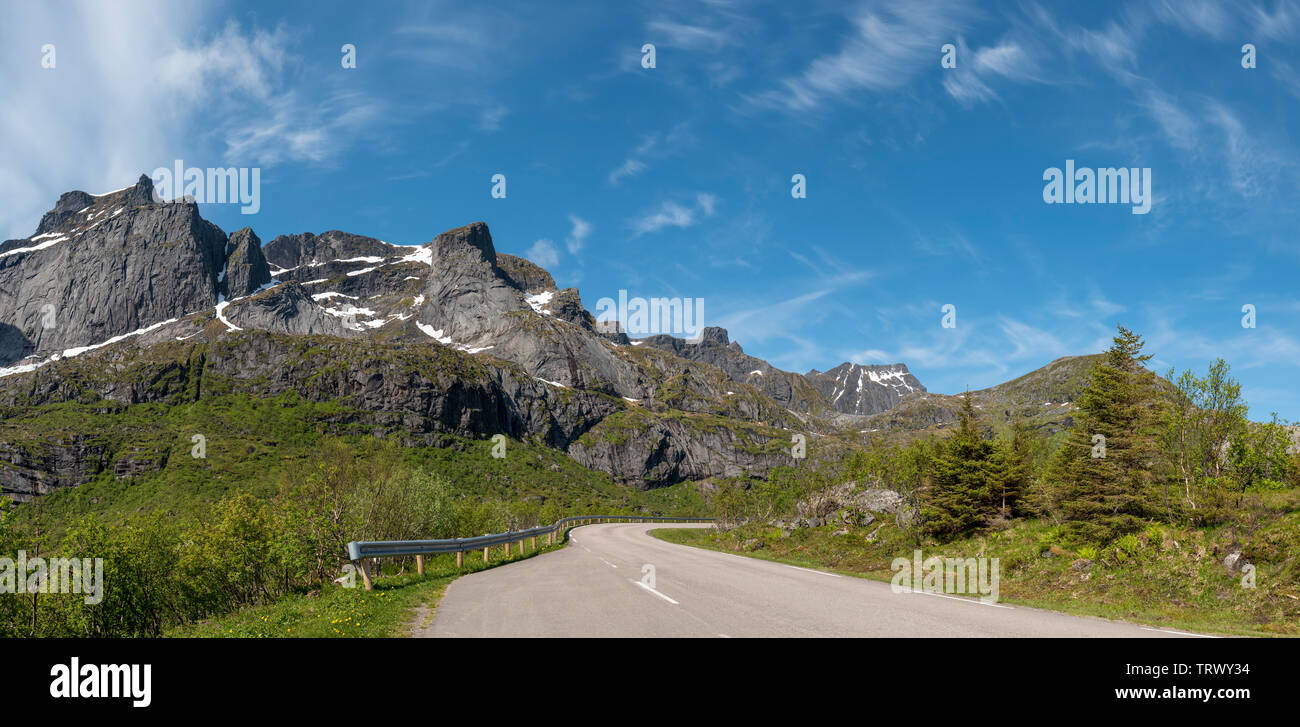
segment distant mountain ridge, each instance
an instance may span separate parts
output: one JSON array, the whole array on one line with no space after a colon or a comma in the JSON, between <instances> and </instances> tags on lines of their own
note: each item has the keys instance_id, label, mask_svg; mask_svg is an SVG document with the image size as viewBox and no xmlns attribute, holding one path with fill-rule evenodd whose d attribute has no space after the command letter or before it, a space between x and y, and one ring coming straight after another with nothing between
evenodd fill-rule
<instances>
[{"instance_id":1,"label":"distant mountain ridge","mask_svg":"<svg viewBox=\"0 0 1300 727\"><path fill-rule=\"evenodd\" d=\"M156 203L148 176L133 186L101 196L69 191L42 219L33 237L0 245L0 405L15 413L57 402L179 403L224 389L269 396L290 391L307 400L343 402L377 422L397 420L413 436L443 432L482 438L499 432L561 448L579 463L641 488L720 476L762 476L773 467L791 464L791 433L801 432L826 443L809 456L834 456L842 440L823 435L859 431L869 422L929 393L904 365L842 364L826 372L792 373L747 354L722 328L708 328L697 343L662 335L636 340L598 330L575 288L559 289L549 273L526 259L497 252L486 223L478 222L448 230L421 246L401 246L343 231L279 235L264 245L251 227L227 234L201 217L192 201ZM27 443L44 458L6 444L0 427L0 488L23 497L84 481L120 452L81 453L62 435Z\"/></svg>"}]
</instances>

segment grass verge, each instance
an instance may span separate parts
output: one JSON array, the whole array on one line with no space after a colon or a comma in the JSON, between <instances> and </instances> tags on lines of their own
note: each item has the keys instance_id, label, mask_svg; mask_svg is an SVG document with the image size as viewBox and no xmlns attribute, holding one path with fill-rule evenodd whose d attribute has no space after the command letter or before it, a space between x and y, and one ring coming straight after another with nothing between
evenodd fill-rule
<instances>
[{"instance_id":1,"label":"grass verge","mask_svg":"<svg viewBox=\"0 0 1300 727\"><path fill-rule=\"evenodd\" d=\"M386 638L410 636L413 629L427 626L447 586L461 576L521 560L560 548L563 544L548 546L540 544L538 549L504 558L499 547L493 549L493 559L485 564L480 553L466 552L464 567L457 567L454 553L427 557L424 577L415 574L413 563L406 565L406 572L375 577L374 590L367 592L359 585L350 589L331 582L326 588L284 598L272 603L256 606L174 629L164 634L170 638Z\"/></svg>"},{"instance_id":2,"label":"grass verge","mask_svg":"<svg viewBox=\"0 0 1300 727\"><path fill-rule=\"evenodd\" d=\"M1154 527L1147 529L1132 552L1087 553L1086 559L1053 543L1054 529L1041 521L1030 521L1008 530L946 544L923 544L924 557L997 557L1000 562L1000 602L1177 630L1238 636L1300 636L1300 596L1285 567L1261 562L1255 588L1242 588L1240 575L1223 569L1208 545L1214 534ZM664 541L887 582L895 575L890 565L895 557L911 558L914 545L892 522L837 535L831 527L796 530L788 536L775 528L752 525L721 533L703 529L656 529L650 533Z\"/></svg>"}]
</instances>

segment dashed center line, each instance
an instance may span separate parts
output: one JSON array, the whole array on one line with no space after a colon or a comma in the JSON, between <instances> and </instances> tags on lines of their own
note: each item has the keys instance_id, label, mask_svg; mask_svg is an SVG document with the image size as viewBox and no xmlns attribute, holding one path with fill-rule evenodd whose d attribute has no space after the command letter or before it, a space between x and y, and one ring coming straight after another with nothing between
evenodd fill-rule
<instances>
[{"instance_id":1,"label":"dashed center line","mask_svg":"<svg viewBox=\"0 0 1300 727\"><path fill-rule=\"evenodd\" d=\"M675 605L680 605L677 601L671 598L640 581L635 579L629 579L629 581L649 592Z\"/></svg>"}]
</instances>

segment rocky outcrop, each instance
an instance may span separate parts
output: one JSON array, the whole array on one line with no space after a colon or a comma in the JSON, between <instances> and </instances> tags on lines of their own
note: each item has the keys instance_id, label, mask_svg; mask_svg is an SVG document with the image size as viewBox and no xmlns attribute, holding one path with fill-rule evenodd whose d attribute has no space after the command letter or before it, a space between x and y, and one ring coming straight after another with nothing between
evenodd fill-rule
<instances>
[{"instance_id":1,"label":"rocky outcrop","mask_svg":"<svg viewBox=\"0 0 1300 727\"><path fill-rule=\"evenodd\" d=\"M144 176L134 187L98 197L75 191L62 196L56 207L44 216L37 233L21 247L12 247L0 255L0 341L6 348L0 352L0 366L31 356L41 358L68 349L95 344L167 320L215 306L218 293L218 278L223 266L226 237L220 229L203 219L193 203L153 203L151 182Z\"/></svg>"},{"instance_id":2,"label":"rocky outcrop","mask_svg":"<svg viewBox=\"0 0 1300 727\"><path fill-rule=\"evenodd\" d=\"M317 235L309 232L278 236L266 245L263 251L267 262L279 269L292 269L311 264L339 260L354 260L359 258L392 256L399 246L368 237L335 230L331 230Z\"/></svg>"},{"instance_id":3,"label":"rocky outcrop","mask_svg":"<svg viewBox=\"0 0 1300 727\"><path fill-rule=\"evenodd\" d=\"M798 374L777 369L761 359L745 354L738 342L730 341L728 331L718 327L705 327L698 343L666 335L659 335L638 339L638 343L671 352L682 358L707 364L722 370L732 381L749 384L783 407L799 412L818 412L828 408L827 403L815 387Z\"/></svg>"},{"instance_id":4,"label":"rocky outcrop","mask_svg":"<svg viewBox=\"0 0 1300 727\"><path fill-rule=\"evenodd\" d=\"M269 332L296 335L325 335L343 337L353 336L364 329L357 324L355 317L333 315L325 308L315 303L298 283L288 283L255 295L247 301L232 308L226 318L239 328L264 330Z\"/></svg>"},{"instance_id":5,"label":"rocky outcrop","mask_svg":"<svg viewBox=\"0 0 1300 727\"><path fill-rule=\"evenodd\" d=\"M865 485L855 482L846 482L839 485L809 494L796 503L797 518L777 520L771 523L788 534L796 529L829 526L849 526L864 528L871 526L882 515L894 516L896 522L905 526L913 522L916 516L915 510L900 493L877 484Z\"/></svg>"},{"instance_id":6,"label":"rocky outcrop","mask_svg":"<svg viewBox=\"0 0 1300 727\"><path fill-rule=\"evenodd\" d=\"M251 295L272 281L268 264L263 254L261 242L251 228L246 227L231 234L226 246L228 253L224 270L223 291L227 298L235 298Z\"/></svg>"}]
</instances>

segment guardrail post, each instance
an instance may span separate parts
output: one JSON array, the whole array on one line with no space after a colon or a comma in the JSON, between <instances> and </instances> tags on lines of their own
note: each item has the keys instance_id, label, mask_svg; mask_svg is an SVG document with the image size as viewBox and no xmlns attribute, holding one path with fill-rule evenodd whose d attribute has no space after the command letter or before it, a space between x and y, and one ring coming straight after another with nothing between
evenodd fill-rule
<instances>
[{"instance_id":1,"label":"guardrail post","mask_svg":"<svg viewBox=\"0 0 1300 727\"><path fill-rule=\"evenodd\" d=\"M489 555L490 547L484 547L483 551L484 563L488 562L490 557Z\"/></svg>"},{"instance_id":2,"label":"guardrail post","mask_svg":"<svg viewBox=\"0 0 1300 727\"><path fill-rule=\"evenodd\" d=\"M537 548L537 540L536 536L532 536L531 541L533 549L536 550Z\"/></svg>"},{"instance_id":3,"label":"guardrail post","mask_svg":"<svg viewBox=\"0 0 1300 727\"><path fill-rule=\"evenodd\" d=\"M507 543L504 543L504 552L507 557L509 557L511 551L509 542L505 542Z\"/></svg>"},{"instance_id":4,"label":"guardrail post","mask_svg":"<svg viewBox=\"0 0 1300 727\"><path fill-rule=\"evenodd\" d=\"M554 545L555 540L555 532L551 531L548 535L548 544Z\"/></svg>"},{"instance_id":5,"label":"guardrail post","mask_svg":"<svg viewBox=\"0 0 1300 727\"><path fill-rule=\"evenodd\" d=\"M457 568L463 567L463 560L464 552L459 550L456 554L457 558Z\"/></svg>"},{"instance_id":6,"label":"guardrail post","mask_svg":"<svg viewBox=\"0 0 1300 727\"><path fill-rule=\"evenodd\" d=\"M424 561L424 556L417 554L416 557L417 574L420 576L424 576L425 572Z\"/></svg>"},{"instance_id":7,"label":"guardrail post","mask_svg":"<svg viewBox=\"0 0 1300 727\"><path fill-rule=\"evenodd\" d=\"M367 568L363 560L352 561L357 571L361 574L364 586L364 590L369 591L373 590L373 585Z\"/></svg>"}]
</instances>

